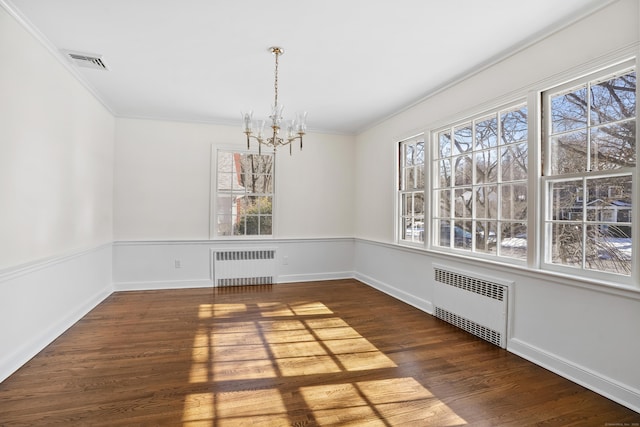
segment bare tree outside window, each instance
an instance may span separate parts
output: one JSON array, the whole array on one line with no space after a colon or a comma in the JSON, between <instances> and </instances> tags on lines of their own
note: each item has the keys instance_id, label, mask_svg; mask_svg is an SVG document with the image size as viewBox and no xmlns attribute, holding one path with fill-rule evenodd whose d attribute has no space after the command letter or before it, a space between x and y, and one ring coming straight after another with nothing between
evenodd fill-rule
<instances>
[{"instance_id":1,"label":"bare tree outside window","mask_svg":"<svg viewBox=\"0 0 640 427\"><path fill-rule=\"evenodd\" d=\"M636 165L636 75L634 71L626 71L603 79L588 81L557 93L546 93L550 110L549 131L546 146L550 177L547 181L547 196L549 207L547 216L548 246L547 257L551 263L598 271L627 275L631 274L632 244L632 202L633 176L631 171ZM569 175L572 179L562 178Z\"/></svg>"},{"instance_id":2,"label":"bare tree outside window","mask_svg":"<svg viewBox=\"0 0 640 427\"><path fill-rule=\"evenodd\" d=\"M216 216L217 236L255 236L272 234L272 225L273 179L274 157L271 153L261 155L242 152L219 151L217 161L217 191Z\"/></svg>"},{"instance_id":3,"label":"bare tree outside window","mask_svg":"<svg viewBox=\"0 0 640 427\"><path fill-rule=\"evenodd\" d=\"M424 166L425 156L423 135L399 142L399 179L398 183L400 228L399 237L402 242L423 243L425 231L424 226L425 186Z\"/></svg>"},{"instance_id":4,"label":"bare tree outside window","mask_svg":"<svg viewBox=\"0 0 640 427\"><path fill-rule=\"evenodd\" d=\"M480 116L473 120L434 133L433 171L437 171L432 183L434 245L523 260L527 258L527 221L528 137L527 106L520 105Z\"/></svg>"}]
</instances>

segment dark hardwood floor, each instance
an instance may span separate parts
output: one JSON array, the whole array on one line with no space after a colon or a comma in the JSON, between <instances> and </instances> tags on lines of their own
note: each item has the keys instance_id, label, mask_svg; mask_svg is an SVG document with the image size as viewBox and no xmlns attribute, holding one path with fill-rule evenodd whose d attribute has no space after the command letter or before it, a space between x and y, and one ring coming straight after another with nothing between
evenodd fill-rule
<instances>
[{"instance_id":1,"label":"dark hardwood floor","mask_svg":"<svg viewBox=\"0 0 640 427\"><path fill-rule=\"evenodd\" d=\"M17 372L0 384L0 425L79 425L272 426L462 426L523 426L527 425L572 426L640 425L639 414L356 281L336 281L235 288L126 292L113 294Z\"/></svg>"}]
</instances>

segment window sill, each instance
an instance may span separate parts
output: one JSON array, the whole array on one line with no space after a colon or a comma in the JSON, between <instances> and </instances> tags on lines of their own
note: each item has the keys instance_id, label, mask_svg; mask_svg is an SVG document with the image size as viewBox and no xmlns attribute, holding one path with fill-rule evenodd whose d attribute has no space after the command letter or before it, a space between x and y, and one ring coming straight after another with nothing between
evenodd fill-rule
<instances>
[{"instance_id":1,"label":"window sill","mask_svg":"<svg viewBox=\"0 0 640 427\"><path fill-rule=\"evenodd\" d=\"M393 248L431 256L439 260L449 260L453 259L462 261L468 265L483 268L489 267L495 270L513 274L515 272L520 275L539 280L542 278L547 281L566 286L570 286L640 300L640 287L603 280L593 279L562 272L531 268L525 265L484 258L475 257L473 253L468 254L451 251L442 251L415 245L410 245L403 242L387 245ZM382 244L379 242L371 242L369 243Z\"/></svg>"}]
</instances>

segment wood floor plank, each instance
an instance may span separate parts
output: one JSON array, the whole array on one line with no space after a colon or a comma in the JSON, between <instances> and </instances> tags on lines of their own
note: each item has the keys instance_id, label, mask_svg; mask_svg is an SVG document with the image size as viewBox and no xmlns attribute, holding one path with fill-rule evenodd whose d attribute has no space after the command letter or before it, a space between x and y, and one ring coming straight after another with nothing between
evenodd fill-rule
<instances>
[{"instance_id":1,"label":"wood floor plank","mask_svg":"<svg viewBox=\"0 0 640 427\"><path fill-rule=\"evenodd\" d=\"M0 426L37 425L128 426L132 425L233 426L441 426L604 425L608 423L640 423L639 414L356 281L334 281L216 289L192 289L115 293L0 385Z\"/></svg>"}]
</instances>

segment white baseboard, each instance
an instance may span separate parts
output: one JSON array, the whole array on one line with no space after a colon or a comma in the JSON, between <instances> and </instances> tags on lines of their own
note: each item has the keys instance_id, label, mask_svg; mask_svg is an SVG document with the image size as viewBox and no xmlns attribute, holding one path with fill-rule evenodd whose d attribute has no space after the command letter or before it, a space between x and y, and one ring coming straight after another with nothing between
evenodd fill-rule
<instances>
[{"instance_id":1,"label":"white baseboard","mask_svg":"<svg viewBox=\"0 0 640 427\"><path fill-rule=\"evenodd\" d=\"M569 361L528 344L516 338L512 338L507 345L507 350L574 382L604 396L633 410L640 413L640 390L635 389L580 366L574 362Z\"/></svg>"},{"instance_id":2,"label":"white baseboard","mask_svg":"<svg viewBox=\"0 0 640 427\"><path fill-rule=\"evenodd\" d=\"M110 286L91 298L81 305L74 311L57 320L55 324L48 326L40 335L29 337L29 339L24 345L0 359L0 382L2 382L28 361L40 352L104 300L112 294Z\"/></svg>"},{"instance_id":3,"label":"white baseboard","mask_svg":"<svg viewBox=\"0 0 640 427\"><path fill-rule=\"evenodd\" d=\"M341 272L319 273L300 274L280 275L277 278L277 283L288 283L303 282L318 281L333 280L354 278L354 271L343 271Z\"/></svg>"},{"instance_id":4,"label":"white baseboard","mask_svg":"<svg viewBox=\"0 0 640 427\"><path fill-rule=\"evenodd\" d=\"M134 291L155 290L174 289L201 288L214 287L210 279L204 279L202 280L175 280L157 281L117 282L113 284L114 291ZM286 283L303 282L318 281L354 278L354 273L350 271L347 272L337 272L312 274L282 275L277 278L276 283Z\"/></svg>"},{"instance_id":5,"label":"white baseboard","mask_svg":"<svg viewBox=\"0 0 640 427\"><path fill-rule=\"evenodd\" d=\"M209 249L216 245L211 242L200 243L184 242L159 244L147 242L143 244L102 245L95 248L31 263L8 270L0 271L0 324L11 326L0 330L0 383L106 298L114 291L196 288L211 287ZM393 265L394 273L400 274L401 283L413 284L429 272L421 267L430 261L427 255L409 253L409 258L401 258L408 250L391 246L360 244L369 249L361 254L368 262L360 266L351 259L351 242L343 239L326 240L299 243L292 241L281 242L285 253L292 254L291 261L277 278L278 283L305 282L353 278L429 314L433 314L433 304L415 294L422 288L394 286L378 278L391 277L378 260L387 260L385 266ZM637 386L623 383L612 379L515 338L511 338L506 346L509 351L634 410L640 413L640 391ZM26 307L12 304L14 300L28 302L30 315L25 312ZM172 269L175 260L185 260L182 270Z\"/></svg>"},{"instance_id":6,"label":"white baseboard","mask_svg":"<svg viewBox=\"0 0 640 427\"><path fill-rule=\"evenodd\" d=\"M360 273L356 273L355 278L360 281L395 298L429 314L433 314L433 306L431 302L417 297L402 290L377 280L369 276Z\"/></svg>"},{"instance_id":7,"label":"white baseboard","mask_svg":"<svg viewBox=\"0 0 640 427\"><path fill-rule=\"evenodd\" d=\"M4 325L0 330L0 382L5 380L19 368L42 350L110 295L112 291L111 263L111 245L107 244L94 248L30 263L0 274L0 302L4 302L0 311L0 323Z\"/></svg>"},{"instance_id":8,"label":"white baseboard","mask_svg":"<svg viewBox=\"0 0 640 427\"><path fill-rule=\"evenodd\" d=\"M156 290L178 289L197 288L203 288L212 287L212 282L208 279L204 279L202 280L178 280L156 281L123 282L117 282L113 284L114 291L133 291Z\"/></svg>"}]
</instances>

